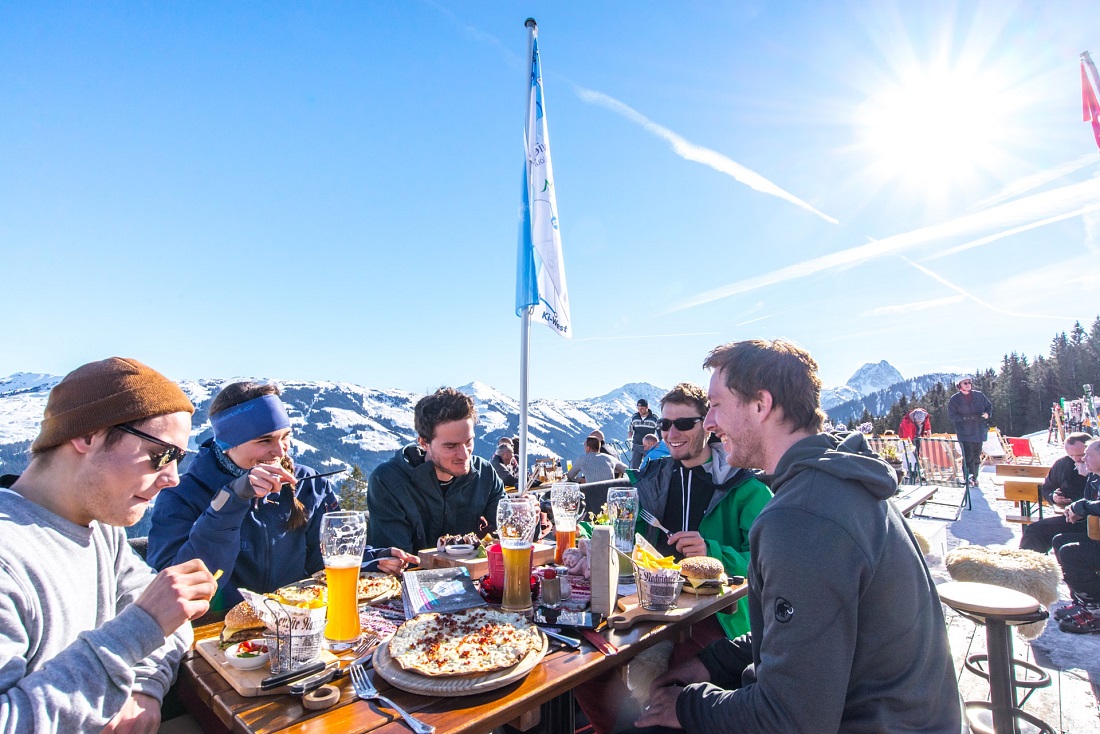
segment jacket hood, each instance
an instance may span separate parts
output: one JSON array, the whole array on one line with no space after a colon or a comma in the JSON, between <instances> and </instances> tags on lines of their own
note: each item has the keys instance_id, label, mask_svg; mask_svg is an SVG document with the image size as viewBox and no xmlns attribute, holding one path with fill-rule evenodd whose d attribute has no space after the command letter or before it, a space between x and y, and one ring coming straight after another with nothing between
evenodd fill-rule
<instances>
[{"instance_id":1,"label":"jacket hood","mask_svg":"<svg viewBox=\"0 0 1100 734\"><path fill-rule=\"evenodd\" d=\"M894 496L897 490L896 476L892 468L870 449L863 434L858 432L841 432L837 433L820 433L806 438L794 444L779 461L772 484L773 492L778 495L782 490L784 484L803 471L811 470L820 471L840 479L857 482L869 493L880 500Z\"/></svg>"}]
</instances>

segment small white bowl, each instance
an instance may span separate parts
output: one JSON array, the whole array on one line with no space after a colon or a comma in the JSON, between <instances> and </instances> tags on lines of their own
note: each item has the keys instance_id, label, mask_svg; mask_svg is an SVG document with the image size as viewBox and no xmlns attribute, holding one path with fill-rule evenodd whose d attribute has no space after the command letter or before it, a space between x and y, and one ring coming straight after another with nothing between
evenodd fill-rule
<instances>
[{"instance_id":1,"label":"small white bowl","mask_svg":"<svg viewBox=\"0 0 1100 734\"><path fill-rule=\"evenodd\" d=\"M454 544L450 545L446 545L444 548L446 554L457 557L464 557L472 555L474 552L474 546L471 544Z\"/></svg>"},{"instance_id":2,"label":"small white bowl","mask_svg":"<svg viewBox=\"0 0 1100 734\"><path fill-rule=\"evenodd\" d=\"M251 670L259 668L267 664L270 656L262 639L250 641L253 646L258 645L264 648L264 651L248 656L241 656L240 647L248 643L238 643L231 646L225 650L225 656L228 663L232 666L242 670Z\"/></svg>"}]
</instances>

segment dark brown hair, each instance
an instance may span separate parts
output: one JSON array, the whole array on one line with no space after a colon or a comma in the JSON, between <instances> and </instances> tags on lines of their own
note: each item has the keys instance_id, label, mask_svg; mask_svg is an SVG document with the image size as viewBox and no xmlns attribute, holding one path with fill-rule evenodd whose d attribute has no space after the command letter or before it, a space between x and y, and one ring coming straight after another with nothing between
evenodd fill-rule
<instances>
[{"instance_id":1,"label":"dark brown hair","mask_svg":"<svg viewBox=\"0 0 1100 734\"><path fill-rule=\"evenodd\" d=\"M774 406L782 407L784 420L794 431L805 430L820 432L826 416L820 407L821 381L817 374L818 366L807 351L787 340L777 339L772 341L760 340L747 340L718 346L708 355L703 368L718 370L723 374L726 387L743 399L754 398L762 391L770 392Z\"/></svg>"},{"instance_id":2,"label":"dark brown hair","mask_svg":"<svg viewBox=\"0 0 1100 734\"><path fill-rule=\"evenodd\" d=\"M600 447L600 443L599 439L595 437L590 436L585 439L585 447L590 450L594 453L599 452Z\"/></svg>"},{"instance_id":3,"label":"dark brown hair","mask_svg":"<svg viewBox=\"0 0 1100 734\"><path fill-rule=\"evenodd\" d=\"M681 382L660 399L660 406L663 413L666 404L680 404L694 407L701 417L705 417L710 408L710 404L705 390L700 386L687 382Z\"/></svg>"},{"instance_id":4,"label":"dark brown hair","mask_svg":"<svg viewBox=\"0 0 1100 734\"><path fill-rule=\"evenodd\" d=\"M1093 438L1090 433L1080 432L1075 432L1067 435L1065 439L1065 443L1072 444L1088 443Z\"/></svg>"},{"instance_id":5,"label":"dark brown hair","mask_svg":"<svg viewBox=\"0 0 1100 734\"><path fill-rule=\"evenodd\" d=\"M215 395L208 410L208 415L213 416L238 405L265 395L281 396L281 390L277 384L269 382L243 381L226 385ZM305 506L295 495L294 488L289 485L283 485L280 492L294 498L287 524L288 531L295 531L306 525L308 519L305 513ZM294 469L293 460L288 456L284 456L281 461L282 467L293 475Z\"/></svg>"},{"instance_id":6,"label":"dark brown hair","mask_svg":"<svg viewBox=\"0 0 1100 734\"><path fill-rule=\"evenodd\" d=\"M450 387L441 387L434 393L419 400L414 408L414 425L419 437L429 442L433 439L436 427L443 423L472 419L476 422L477 414L474 402L470 397Z\"/></svg>"}]
</instances>

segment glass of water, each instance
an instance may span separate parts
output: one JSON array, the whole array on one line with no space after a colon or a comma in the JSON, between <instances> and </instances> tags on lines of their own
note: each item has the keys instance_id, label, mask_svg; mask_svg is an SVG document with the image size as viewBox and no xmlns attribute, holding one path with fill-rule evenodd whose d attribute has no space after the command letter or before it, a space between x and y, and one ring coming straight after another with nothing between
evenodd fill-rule
<instances>
[{"instance_id":1,"label":"glass of water","mask_svg":"<svg viewBox=\"0 0 1100 734\"><path fill-rule=\"evenodd\" d=\"M633 488L614 488L609 490L607 498L607 504L608 514L612 524L616 549L628 555L632 552L634 547L635 525L639 505L637 490Z\"/></svg>"}]
</instances>

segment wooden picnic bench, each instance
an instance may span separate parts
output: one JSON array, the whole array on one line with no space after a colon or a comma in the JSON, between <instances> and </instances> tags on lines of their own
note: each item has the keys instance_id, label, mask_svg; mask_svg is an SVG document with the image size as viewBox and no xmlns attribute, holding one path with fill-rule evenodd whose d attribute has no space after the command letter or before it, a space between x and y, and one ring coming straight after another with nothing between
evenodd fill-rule
<instances>
[{"instance_id":1,"label":"wooden picnic bench","mask_svg":"<svg viewBox=\"0 0 1100 734\"><path fill-rule=\"evenodd\" d=\"M908 516L918 507L922 505L935 495L940 487L933 485L907 485L905 489L893 497L892 500L897 508L904 516Z\"/></svg>"}]
</instances>

